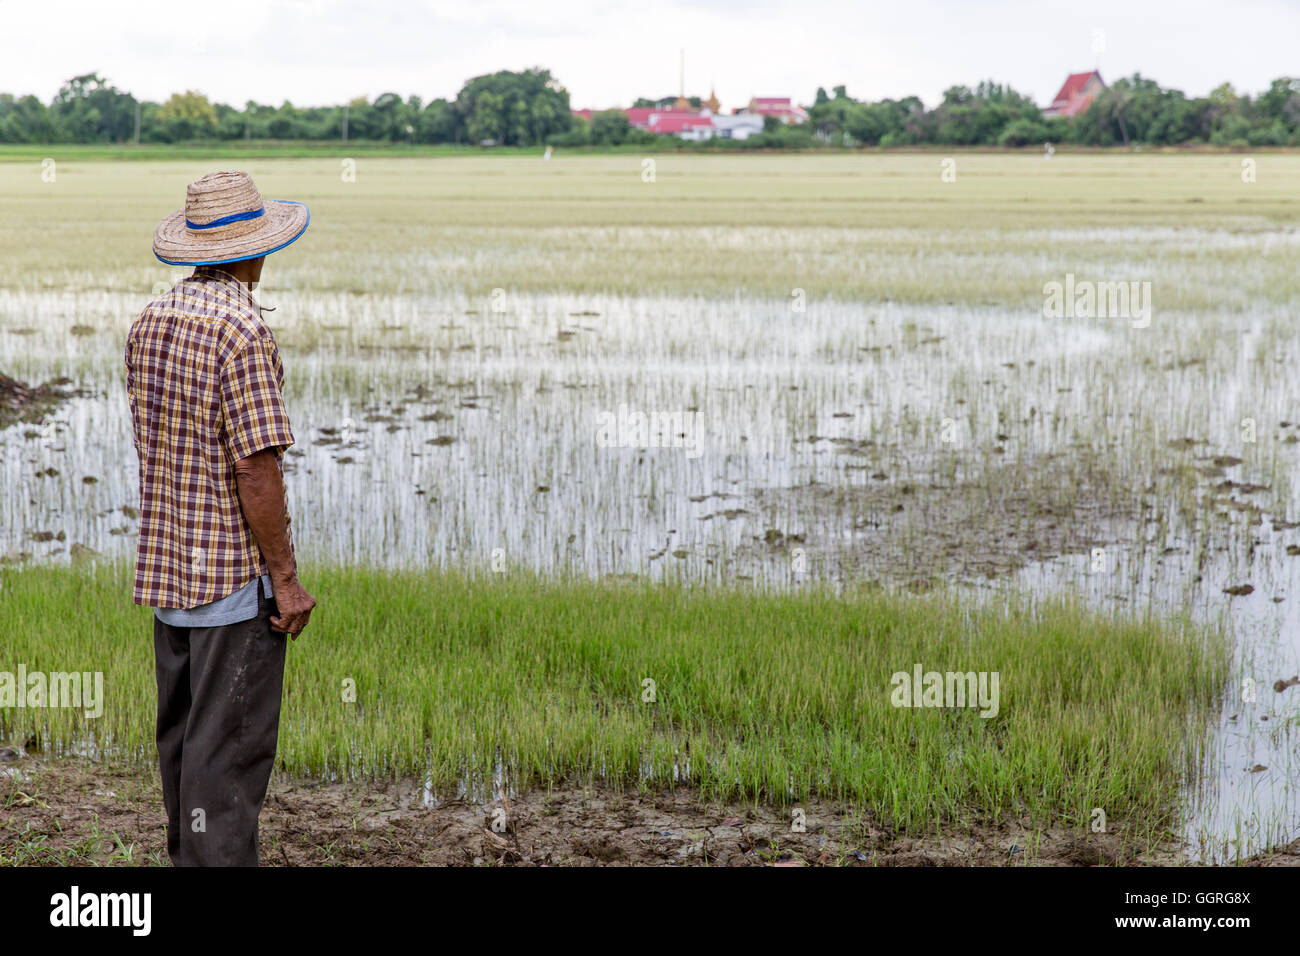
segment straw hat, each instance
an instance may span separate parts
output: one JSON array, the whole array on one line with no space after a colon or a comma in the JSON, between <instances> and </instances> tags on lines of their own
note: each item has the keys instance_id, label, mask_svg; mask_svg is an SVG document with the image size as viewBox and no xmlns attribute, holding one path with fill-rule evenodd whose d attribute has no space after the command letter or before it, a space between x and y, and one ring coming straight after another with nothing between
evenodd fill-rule
<instances>
[{"instance_id":1,"label":"straw hat","mask_svg":"<svg viewBox=\"0 0 1300 956\"><path fill-rule=\"evenodd\" d=\"M171 265L214 265L256 258L279 250L296 240L305 230L309 222L309 208L301 203L279 200L263 200L251 177L246 172L229 170L208 174L188 184L185 208L177 211L161 222L154 233L153 250L158 260Z\"/></svg>"}]
</instances>

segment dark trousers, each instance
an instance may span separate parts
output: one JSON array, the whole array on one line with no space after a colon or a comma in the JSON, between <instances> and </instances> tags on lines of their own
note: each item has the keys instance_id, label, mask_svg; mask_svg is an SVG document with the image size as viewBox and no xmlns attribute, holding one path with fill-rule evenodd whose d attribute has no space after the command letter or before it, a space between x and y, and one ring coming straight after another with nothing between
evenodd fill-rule
<instances>
[{"instance_id":1,"label":"dark trousers","mask_svg":"<svg viewBox=\"0 0 1300 956\"><path fill-rule=\"evenodd\" d=\"M275 612L274 600L265 598L258 584L259 612L255 619L221 627L175 628L155 618L154 629L158 707L156 736L167 820L168 855L175 866L258 866L258 817L266 794L276 750L287 637L271 631L270 618Z\"/></svg>"}]
</instances>

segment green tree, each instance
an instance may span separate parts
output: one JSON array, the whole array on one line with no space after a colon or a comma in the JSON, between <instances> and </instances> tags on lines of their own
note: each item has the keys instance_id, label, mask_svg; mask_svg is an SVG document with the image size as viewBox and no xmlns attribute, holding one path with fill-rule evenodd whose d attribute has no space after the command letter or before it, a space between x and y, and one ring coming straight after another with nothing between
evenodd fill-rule
<instances>
[{"instance_id":1,"label":"green tree","mask_svg":"<svg viewBox=\"0 0 1300 956\"><path fill-rule=\"evenodd\" d=\"M470 79L458 94L455 105L464 125L465 136L471 143L489 140L506 145L540 145L549 137L569 131L572 124L568 93L545 69L535 68L519 72L503 71Z\"/></svg>"},{"instance_id":2,"label":"green tree","mask_svg":"<svg viewBox=\"0 0 1300 956\"><path fill-rule=\"evenodd\" d=\"M16 99L10 94L2 94L0 98L0 142L19 143L52 143L60 141L52 112L34 96L29 95Z\"/></svg>"},{"instance_id":3,"label":"green tree","mask_svg":"<svg viewBox=\"0 0 1300 956\"><path fill-rule=\"evenodd\" d=\"M424 143L453 143L461 139L458 115L453 104L444 99L435 99L425 106L416 119L416 141Z\"/></svg>"},{"instance_id":4,"label":"green tree","mask_svg":"<svg viewBox=\"0 0 1300 956\"><path fill-rule=\"evenodd\" d=\"M193 91L174 94L153 113L153 119L161 128L163 138L170 143L215 134L217 129L217 114L215 109L203 94Z\"/></svg>"},{"instance_id":5,"label":"green tree","mask_svg":"<svg viewBox=\"0 0 1300 956\"><path fill-rule=\"evenodd\" d=\"M621 110L611 110L593 114L591 122L590 135L590 141L595 144L610 145L620 145L627 141L631 132L631 127L626 114Z\"/></svg>"},{"instance_id":6,"label":"green tree","mask_svg":"<svg viewBox=\"0 0 1300 956\"><path fill-rule=\"evenodd\" d=\"M1255 102L1255 108L1259 116L1266 121L1280 121L1293 129L1300 125L1300 79L1284 77L1272 81L1269 90L1261 94Z\"/></svg>"},{"instance_id":7,"label":"green tree","mask_svg":"<svg viewBox=\"0 0 1300 956\"><path fill-rule=\"evenodd\" d=\"M997 144L1003 146L1021 147L1048 142L1050 138L1047 129L1044 124L1035 120L1023 117L1012 122L1005 127L998 136Z\"/></svg>"},{"instance_id":8,"label":"green tree","mask_svg":"<svg viewBox=\"0 0 1300 956\"><path fill-rule=\"evenodd\" d=\"M72 78L64 84L56 95L51 106L54 121L62 139L71 142L125 142L134 136L136 99L114 88L95 72Z\"/></svg>"}]
</instances>

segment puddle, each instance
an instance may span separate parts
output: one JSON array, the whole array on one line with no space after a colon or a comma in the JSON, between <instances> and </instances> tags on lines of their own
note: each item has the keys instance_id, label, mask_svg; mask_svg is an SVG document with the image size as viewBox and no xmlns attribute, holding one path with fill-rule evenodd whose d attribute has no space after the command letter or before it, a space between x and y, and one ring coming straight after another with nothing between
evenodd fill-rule
<instances>
[{"instance_id":1,"label":"puddle","mask_svg":"<svg viewBox=\"0 0 1300 956\"><path fill-rule=\"evenodd\" d=\"M1081 596L1095 610L1175 609L1204 624L1225 626L1234 639L1233 678L1221 703L1207 758L1197 780L1186 794L1187 811L1183 826L1185 850L1192 859L1215 863L1230 862L1300 838L1300 694L1285 682L1300 671L1300 557L1285 554L1286 534L1266 526L1252 558L1223 551L1203 563L1183 552L1138 562L1123 554L1114 568L1097 572L1089 555L1074 555L1031 564L1001 586L984 585L986 595L1019 589L1046 596L1067 591ZM1236 581L1250 580L1252 593L1235 597L1224 592Z\"/></svg>"},{"instance_id":2,"label":"puddle","mask_svg":"<svg viewBox=\"0 0 1300 956\"><path fill-rule=\"evenodd\" d=\"M1010 585L1044 596L1078 589L1097 607L1147 608L1227 623L1236 639L1238 677L1255 679L1254 703L1225 698L1208 769L1189 800L1188 843L1193 853L1218 861L1300 833L1295 786L1297 687L1275 694L1271 683L1300 672L1300 536L1290 524L1300 510L1293 481L1300 455L1300 406L1291 387L1300 334L1287 307L1161 314L1148 330L1123 321L1043 318L1041 310L812 301L802 313L780 300L537 294L504 297L276 290L268 294L285 363L287 400L297 441L285 462L299 558L377 566L474 568L795 588L811 581L869 581L921 590L961 580L985 594ZM0 429L0 561L66 561L132 557L137 526L136 467L123 388L120 345L140 297L112 291L0 291L0 353L17 357L8 372L30 383L68 378L87 393L69 398L37 425ZM509 794L509 780L464 781L465 793ZM1221 251L1250 240L1218 232L1202 244Z\"/></svg>"}]
</instances>

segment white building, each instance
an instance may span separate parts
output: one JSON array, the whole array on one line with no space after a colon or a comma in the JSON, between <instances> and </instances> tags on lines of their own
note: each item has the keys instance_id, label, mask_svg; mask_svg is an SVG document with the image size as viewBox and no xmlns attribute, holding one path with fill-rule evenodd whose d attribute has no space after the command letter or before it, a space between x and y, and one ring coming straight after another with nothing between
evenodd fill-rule
<instances>
[{"instance_id":1,"label":"white building","mask_svg":"<svg viewBox=\"0 0 1300 956\"><path fill-rule=\"evenodd\" d=\"M744 113L728 115L714 115L712 119L714 134L721 139L745 140L751 136L763 132L764 124L763 115Z\"/></svg>"}]
</instances>

